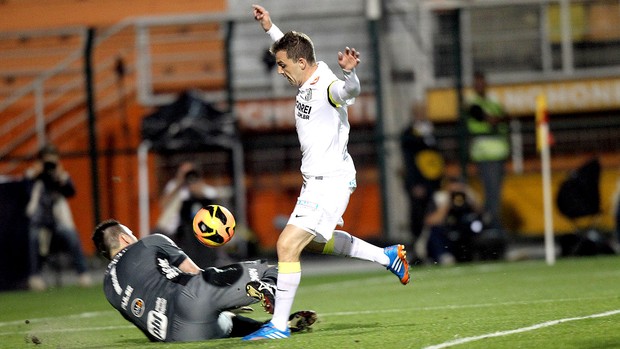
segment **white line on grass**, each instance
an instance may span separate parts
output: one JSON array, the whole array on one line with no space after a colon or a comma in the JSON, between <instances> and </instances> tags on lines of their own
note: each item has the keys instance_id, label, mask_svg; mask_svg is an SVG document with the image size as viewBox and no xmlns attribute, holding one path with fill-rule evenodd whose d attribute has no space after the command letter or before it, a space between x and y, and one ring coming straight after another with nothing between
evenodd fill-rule
<instances>
[{"instance_id":1,"label":"white line on grass","mask_svg":"<svg viewBox=\"0 0 620 349\"><path fill-rule=\"evenodd\" d=\"M531 331L564 323L574 321L596 318L611 316L618 314L620 314L620 309L586 316L560 319L546 322L512 330L502 331L471 337L462 338L426 347L423 349L440 349L480 340L488 338L504 336Z\"/></svg>"},{"instance_id":2,"label":"white line on grass","mask_svg":"<svg viewBox=\"0 0 620 349\"><path fill-rule=\"evenodd\" d=\"M524 305L533 304L563 302L572 302L582 300L585 298L567 298L565 299L556 299L515 302L489 303L465 305L451 305L431 307L423 307L371 310L342 312L320 313L320 317L340 316L371 315L381 313L389 313L413 311L423 311L449 309L476 308L511 305L512 304L522 304ZM603 313L580 317L555 320L519 329L499 332L473 337L469 337L443 343L433 346L426 347L425 349L438 349L487 338L501 336L533 330L554 325L565 322L600 317L609 316L619 314L620 310L614 310ZM28 320L32 323L54 320L57 321L61 319L75 319L90 318L98 316L115 314L115 311L109 311L89 312L64 316L39 318L35 318ZM69 329L54 329L42 330L45 332L66 332L89 331L126 328L133 328L132 324L124 326L111 326ZM0 327L12 325L17 325L24 324L24 320L0 322ZM0 336L12 335L26 332L28 331L13 331L9 332L0 332ZM602 299L607 297L591 297L587 299Z\"/></svg>"},{"instance_id":3,"label":"white line on grass","mask_svg":"<svg viewBox=\"0 0 620 349\"><path fill-rule=\"evenodd\" d=\"M597 300L611 298L615 299L617 296L612 296L608 297L586 297L572 298L554 299L540 300L518 301L495 303L462 304L456 305L431 306L425 307L415 307L405 308L387 309L360 311L335 312L331 313L324 313L318 314L323 317L330 316L345 316L384 313L419 311L427 311L444 310L461 309L478 308L495 307L513 305L527 305L551 303L572 302L587 300Z\"/></svg>"}]
</instances>

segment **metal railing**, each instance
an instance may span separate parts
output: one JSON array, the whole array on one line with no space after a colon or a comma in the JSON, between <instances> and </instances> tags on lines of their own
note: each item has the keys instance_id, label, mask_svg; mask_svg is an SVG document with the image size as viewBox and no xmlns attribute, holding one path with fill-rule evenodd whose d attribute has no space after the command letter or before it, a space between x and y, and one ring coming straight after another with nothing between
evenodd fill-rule
<instances>
[{"instance_id":1,"label":"metal railing","mask_svg":"<svg viewBox=\"0 0 620 349\"><path fill-rule=\"evenodd\" d=\"M171 101L177 94L173 92L156 94L153 88L157 83L183 85L184 81L200 79L207 80L214 78L224 79L224 72L201 71L184 75L153 72L153 62L166 66L188 62L188 57L199 58L198 54L190 52L180 52L176 54L154 54L151 49L157 45L161 46L171 42L195 42L198 50L200 41L221 39L217 33L203 31L189 35L173 29L168 34L164 28L163 33L152 33L151 29L160 27L189 26L194 24L220 22L223 14L198 14L193 15L133 18L122 21L110 27L101 29L95 37L94 50L96 61L94 68L96 100L96 110L101 111L111 108L122 98L135 94L143 105L157 105ZM84 70L83 63L84 56L83 47L77 47L52 68L41 73L30 83L22 86L6 99L0 101L0 120L4 126L0 130L0 139L5 139L0 146L0 173L8 174L15 170L24 159L35 152L37 146L49 141L56 143L86 121ZM118 78L116 68L119 59L123 59L126 84L122 97L114 88ZM97 50L109 44L109 49ZM54 80L63 77L61 84ZM87 30L82 27L82 38ZM32 143L34 137L38 142Z\"/></svg>"},{"instance_id":2,"label":"metal railing","mask_svg":"<svg viewBox=\"0 0 620 349\"><path fill-rule=\"evenodd\" d=\"M21 158L14 153L21 147L27 147L21 152L22 156L34 153L36 146L43 144L47 141L55 142L63 137L85 119L84 77L80 74L70 77L59 86L46 90L45 86L54 78L66 74L67 70L82 68L83 48L81 47L71 52L57 65L41 74L31 83L22 87L10 97L0 103L0 115L7 114L8 109L21 102L27 105L32 100L32 108L25 108L15 116L7 115L7 120L3 120L4 126L0 132L0 137L17 133L5 144L0 147L0 158L15 156L17 161L3 162L2 173L10 173L19 165ZM95 69L95 75L101 76L98 88L105 93L106 89L111 85L112 76L104 77L113 65L115 57L104 57ZM102 32L96 39L96 46L124 30L132 23L128 21L123 21ZM80 110L71 118L64 121L50 134L47 128L75 109ZM103 110L115 102L113 96L102 94L103 99L98 103L98 110ZM28 122L35 118L35 128L27 127ZM28 142L33 138L37 138L37 144L28 146ZM128 48L122 48L117 54L123 54Z\"/></svg>"},{"instance_id":3,"label":"metal railing","mask_svg":"<svg viewBox=\"0 0 620 349\"><path fill-rule=\"evenodd\" d=\"M460 9L466 18L461 35L468 44L463 47L463 71L465 76L474 69L474 64L488 62L493 65L490 78L494 84L513 84L584 78L595 78L618 75L618 66L610 54L611 63L600 66L581 66L579 58L588 47L580 44L565 32L566 25L561 25L556 39L550 40L552 34L546 25L551 7L562 15L557 23L566 23L566 10L573 4L583 6L606 5L617 6L617 2L604 0L588 1L561 0L553 1L532 0L444 1L426 1L414 2L395 0L386 3L384 19L392 28L385 36L387 62L391 54L401 58L400 50L410 46L415 55L428 55L422 59L392 62L385 69L398 72L403 68L413 70L415 78L411 85L422 84L423 88L402 87L403 92L398 91L402 83L388 81L401 96L393 110L409 110L412 96L404 92L453 85L454 76L435 76L439 71L450 72L450 66L438 69L437 64L453 64L448 56L436 57L438 48L442 45L442 35L451 35L450 28L442 26L442 11ZM264 37L250 17L231 10L228 14L218 13L129 19L99 32L95 45L111 41L114 37L124 35L125 41L135 41L126 45L127 70L130 75L128 94L137 92L138 101L145 105L158 105L172 100L176 94L170 92L164 93L153 88L159 83L180 83L197 77L186 74L159 74L153 71L153 65L182 60L201 61L201 54L183 54L169 53L156 57L152 53L152 46L177 41L208 40L210 36L224 35L218 32L196 37L184 36L182 32L165 34L157 39L151 29L169 26L235 22L235 31L231 48L233 85L235 94L240 99L268 99L274 96L272 76L264 73L264 68L256 51L256 39ZM41 141L45 139L46 125L57 122L84 102L81 76L77 75L60 86L48 87L50 80L64 72L81 70L82 49L76 49L54 68L40 75L30 84L17 89L12 96L0 102L1 139L20 130L20 134L0 146L0 159L30 153L32 149L16 153L17 149L35 136ZM346 40L367 49L364 31L359 29L364 23L363 1L353 1L355 10L346 16L347 21L334 24L337 13L321 6L329 1L318 1L316 7L303 13L294 13L295 3L285 5L277 22L285 29L300 27L313 30L317 40L317 50L330 54L338 48L323 36L336 32ZM516 53L522 52L518 42L538 41L540 48L535 69L514 71L494 53L475 49L486 42L501 42L507 40L505 29L479 25L479 19L486 16L521 13L520 8L524 9L529 26L521 28L516 20L505 21L505 27L513 28L512 50ZM97 87L97 108L101 110L114 104L118 97L108 91L113 87L112 63L119 53L115 52L97 61L97 75L104 76ZM76 117L52 133L56 140L84 120L84 113ZM10 107L24 100L34 100L31 107L7 118L1 116ZM367 63L358 71L366 91L371 91L373 77ZM222 72L204 71L200 77L205 79L220 78ZM222 100L224 91L209 91L215 100ZM405 124L408 117L406 111L394 124ZM402 41L390 38L395 32ZM403 19L416 19L412 22L403 24ZM429 78L424 76L424 71L434 74ZM335 29L343 26L347 30L339 32ZM574 53L573 59L563 58ZM411 32L402 35L398 30Z\"/></svg>"}]
</instances>

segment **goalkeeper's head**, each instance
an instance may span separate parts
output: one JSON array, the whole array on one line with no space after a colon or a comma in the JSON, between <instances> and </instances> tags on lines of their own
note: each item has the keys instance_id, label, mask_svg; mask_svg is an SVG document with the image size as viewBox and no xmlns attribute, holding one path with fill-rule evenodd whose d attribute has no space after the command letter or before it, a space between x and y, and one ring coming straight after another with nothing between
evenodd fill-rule
<instances>
[{"instance_id":1,"label":"goalkeeper's head","mask_svg":"<svg viewBox=\"0 0 620 349\"><path fill-rule=\"evenodd\" d=\"M121 250L127 246L137 241L137 238L133 234L131 230L116 220L110 219L102 222L96 226L92 238L94 244L98 252L104 257L109 260Z\"/></svg>"}]
</instances>

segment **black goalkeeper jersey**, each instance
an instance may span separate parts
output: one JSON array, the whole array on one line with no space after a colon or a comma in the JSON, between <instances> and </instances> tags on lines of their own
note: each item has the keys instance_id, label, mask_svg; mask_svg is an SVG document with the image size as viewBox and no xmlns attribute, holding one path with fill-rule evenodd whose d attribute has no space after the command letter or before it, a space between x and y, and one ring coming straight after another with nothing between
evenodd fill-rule
<instances>
[{"instance_id":1,"label":"black goalkeeper jersey","mask_svg":"<svg viewBox=\"0 0 620 349\"><path fill-rule=\"evenodd\" d=\"M228 310L256 303L257 299L249 296L246 291L247 283L258 280L275 285L277 277L277 269L262 260L241 262L215 268L209 268L196 275L188 274L181 271L179 267L188 257L174 242L164 235L154 234L141 239L122 250L114 257L108 266L104 278L104 293L110 304L120 312L125 318L136 326L152 341L174 342L206 340L210 339L228 337L233 331L232 319ZM248 318L240 328L237 321L235 333L242 336L258 329L263 323L255 320L248 326Z\"/></svg>"},{"instance_id":2,"label":"black goalkeeper jersey","mask_svg":"<svg viewBox=\"0 0 620 349\"><path fill-rule=\"evenodd\" d=\"M170 314L174 314L175 298L181 293L180 289L194 276L182 272L178 267L188 256L176 246L174 242L164 235L154 234L141 239L118 253L108 265L104 278L104 292L107 299L125 318L133 323L144 332L149 339L156 341L165 340L169 331L170 321Z\"/></svg>"}]
</instances>

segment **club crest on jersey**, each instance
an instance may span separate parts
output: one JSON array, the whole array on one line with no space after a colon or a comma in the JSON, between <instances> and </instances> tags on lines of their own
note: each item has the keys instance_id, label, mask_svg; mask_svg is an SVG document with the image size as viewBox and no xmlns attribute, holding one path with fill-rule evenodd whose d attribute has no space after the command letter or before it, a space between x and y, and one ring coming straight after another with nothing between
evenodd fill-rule
<instances>
[{"instance_id":1,"label":"club crest on jersey","mask_svg":"<svg viewBox=\"0 0 620 349\"><path fill-rule=\"evenodd\" d=\"M298 94L300 97L301 98L306 101L310 101L312 98L312 89L306 89L304 90L299 90Z\"/></svg>"},{"instance_id":2,"label":"club crest on jersey","mask_svg":"<svg viewBox=\"0 0 620 349\"><path fill-rule=\"evenodd\" d=\"M132 301L131 306L131 310L133 314L137 317L141 317L144 313L145 309L145 305L143 300L139 298L137 298Z\"/></svg>"}]
</instances>

